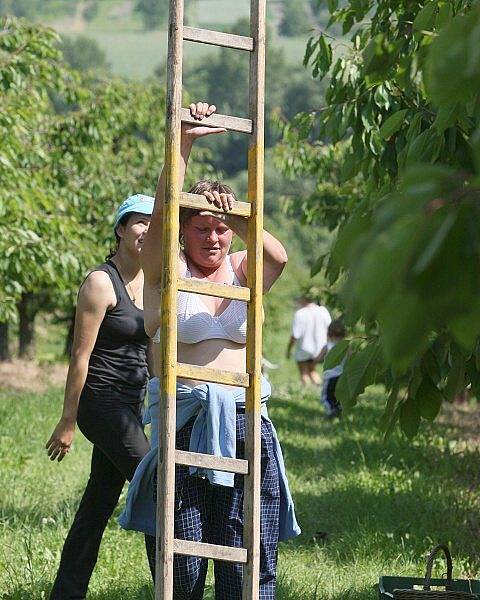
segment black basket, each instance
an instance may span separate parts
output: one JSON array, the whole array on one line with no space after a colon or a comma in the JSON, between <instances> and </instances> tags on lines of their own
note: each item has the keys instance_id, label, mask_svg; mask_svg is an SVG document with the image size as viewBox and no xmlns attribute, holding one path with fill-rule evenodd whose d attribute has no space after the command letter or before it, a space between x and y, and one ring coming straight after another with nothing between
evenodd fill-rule
<instances>
[{"instance_id":1,"label":"black basket","mask_svg":"<svg viewBox=\"0 0 480 600\"><path fill-rule=\"evenodd\" d=\"M453 569L450 551L446 545L440 544L433 549L428 558L425 578L399 577L393 577L381 576L379 584L379 600L391 599L396 600L480 600L480 582L475 580L456 580L452 578ZM447 564L447 570L446 579L432 579L431 575L434 561L440 550L445 553ZM413 589L420 585L424 589ZM440 587L444 589L432 589L432 586L436 588Z\"/></svg>"}]
</instances>

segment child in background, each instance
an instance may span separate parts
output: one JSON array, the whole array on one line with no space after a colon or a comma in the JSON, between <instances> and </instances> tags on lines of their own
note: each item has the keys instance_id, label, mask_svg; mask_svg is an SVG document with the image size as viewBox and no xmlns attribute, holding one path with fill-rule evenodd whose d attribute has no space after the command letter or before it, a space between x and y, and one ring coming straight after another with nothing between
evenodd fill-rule
<instances>
[{"instance_id":1,"label":"child in background","mask_svg":"<svg viewBox=\"0 0 480 600\"><path fill-rule=\"evenodd\" d=\"M336 385L339 378L343 371L343 360L340 364L331 369L323 371L323 379L321 395L321 400L326 409L327 417L332 418L341 416L341 406L336 398L335 391ZM328 327L327 338L327 343L318 357L317 361L323 361L327 353L338 343L346 337L346 330L342 321L337 319L332 321Z\"/></svg>"}]
</instances>

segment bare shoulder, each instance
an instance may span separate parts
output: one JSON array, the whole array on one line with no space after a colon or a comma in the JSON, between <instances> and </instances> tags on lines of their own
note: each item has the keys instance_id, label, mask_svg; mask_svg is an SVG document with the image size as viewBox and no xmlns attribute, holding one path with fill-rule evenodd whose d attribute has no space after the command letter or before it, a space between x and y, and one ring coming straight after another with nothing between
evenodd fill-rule
<instances>
[{"instance_id":1,"label":"bare shoulder","mask_svg":"<svg viewBox=\"0 0 480 600\"><path fill-rule=\"evenodd\" d=\"M247 252L246 250L242 250L229 255L232 267L235 273L242 283L244 285L246 285L246 268Z\"/></svg>"},{"instance_id":2,"label":"bare shoulder","mask_svg":"<svg viewBox=\"0 0 480 600\"><path fill-rule=\"evenodd\" d=\"M180 277L184 277L186 273L187 269L187 260L184 252L181 250L179 254L178 265L178 274Z\"/></svg>"},{"instance_id":3,"label":"bare shoulder","mask_svg":"<svg viewBox=\"0 0 480 600\"><path fill-rule=\"evenodd\" d=\"M114 288L109 276L105 271L92 271L86 278L79 291L78 298L79 305L81 305L85 308L96 309L98 310L111 308L116 305L117 300Z\"/></svg>"}]
</instances>

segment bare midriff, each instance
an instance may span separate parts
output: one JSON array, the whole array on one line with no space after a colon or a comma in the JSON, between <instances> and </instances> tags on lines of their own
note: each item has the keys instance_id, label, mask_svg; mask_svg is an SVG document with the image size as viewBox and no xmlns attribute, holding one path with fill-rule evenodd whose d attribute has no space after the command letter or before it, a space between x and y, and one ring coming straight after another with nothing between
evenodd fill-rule
<instances>
[{"instance_id":1,"label":"bare midriff","mask_svg":"<svg viewBox=\"0 0 480 600\"><path fill-rule=\"evenodd\" d=\"M221 339L209 339L193 344L187 344L179 342L177 346L177 360L181 363L203 366L208 368L234 372L246 373L246 346L229 340ZM178 378L177 382L192 387L204 383L204 381L188 379ZM160 372L159 358L158 353L155 353L155 373L157 376ZM227 388L232 387L225 385Z\"/></svg>"}]
</instances>

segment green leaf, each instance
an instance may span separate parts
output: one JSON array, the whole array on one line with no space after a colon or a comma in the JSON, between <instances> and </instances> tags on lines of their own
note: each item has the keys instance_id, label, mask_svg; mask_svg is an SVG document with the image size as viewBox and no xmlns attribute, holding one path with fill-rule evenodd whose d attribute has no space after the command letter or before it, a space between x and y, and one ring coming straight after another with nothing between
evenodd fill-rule
<instances>
[{"instance_id":1,"label":"green leaf","mask_svg":"<svg viewBox=\"0 0 480 600\"><path fill-rule=\"evenodd\" d=\"M322 269L326 258L328 255L328 253L326 253L317 258L313 265L311 267L310 272L310 276L313 277L319 273Z\"/></svg>"},{"instance_id":2,"label":"green leaf","mask_svg":"<svg viewBox=\"0 0 480 600\"><path fill-rule=\"evenodd\" d=\"M408 397L406 401L401 406L399 420L401 428L408 438L411 439L417 434L419 427L421 418L419 402L414 398Z\"/></svg>"},{"instance_id":3,"label":"green leaf","mask_svg":"<svg viewBox=\"0 0 480 600\"><path fill-rule=\"evenodd\" d=\"M349 220L344 223L339 229L331 254L329 263L338 267L342 267L347 265L350 254L356 242L364 233L368 232L371 224L370 217L359 212L352 214Z\"/></svg>"},{"instance_id":4,"label":"green leaf","mask_svg":"<svg viewBox=\"0 0 480 600\"><path fill-rule=\"evenodd\" d=\"M380 137L386 140L388 139L400 129L404 123L405 119L408 109L403 109L394 113L385 120L380 128Z\"/></svg>"},{"instance_id":5,"label":"green leaf","mask_svg":"<svg viewBox=\"0 0 480 600\"><path fill-rule=\"evenodd\" d=\"M472 303L470 310L459 313L453 316L448 323L448 328L457 342L466 350L470 352L475 348L477 339L480 334L480 307L478 304Z\"/></svg>"},{"instance_id":6,"label":"green leaf","mask_svg":"<svg viewBox=\"0 0 480 600\"><path fill-rule=\"evenodd\" d=\"M419 257L413 268L413 272L417 274L421 273L427 269L438 253L455 223L457 218L457 213L453 212L447 213L447 215Z\"/></svg>"},{"instance_id":7,"label":"green leaf","mask_svg":"<svg viewBox=\"0 0 480 600\"><path fill-rule=\"evenodd\" d=\"M433 421L439 413L443 400L443 396L441 392L429 377L424 377L420 386L417 391L416 398L420 406L420 413L422 417L428 420Z\"/></svg>"},{"instance_id":8,"label":"green leaf","mask_svg":"<svg viewBox=\"0 0 480 600\"><path fill-rule=\"evenodd\" d=\"M452 5L450 0L446 0L445 2L440 2L438 6L438 13L435 24L436 29L442 29L451 21L452 17Z\"/></svg>"},{"instance_id":9,"label":"green leaf","mask_svg":"<svg viewBox=\"0 0 480 600\"><path fill-rule=\"evenodd\" d=\"M432 380L435 385L436 385L443 379L439 364L435 353L431 346L423 356L421 360L421 368L423 376L428 378Z\"/></svg>"},{"instance_id":10,"label":"green leaf","mask_svg":"<svg viewBox=\"0 0 480 600\"><path fill-rule=\"evenodd\" d=\"M398 405L398 398L400 387L399 383L395 383L388 397L387 402L385 406L384 412L381 418L380 424L385 433L389 426L394 415L396 409Z\"/></svg>"},{"instance_id":11,"label":"green leaf","mask_svg":"<svg viewBox=\"0 0 480 600\"><path fill-rule=\"evenodd\" d=\"M334 13L335 11L338 7L338 0L327 0L327 3L328 9L330 13Z\"/></svg>"},{"instance_id":12,"label":"green leaf","mask_svg":"<svg viewBox=\"0 0 480 600\"><path fill-rule=\"evenodd\" d=\"M346 355L350 344L350 340L344 339L337 343L334 347L330 349L326 355L323 366L324 371L335 367L339 365L342 361Z\"/></svg>"},{"instance_id":13,"label":"green leaf","mask_svg":"<svg viewBox=\"0 0 480 600\"><path fill-rule=\"evenodd\" d=\"M357 174L359 165L356 157L354 153L348 153L345 157L341 166L340 173L340 180L342 184L349 180Z\"/></svg>"},{"instance_id":14,"label":"green leaf","mask_svg":"<svg viewBox=\"0 0 480 600\"><path fill-rule=\"evenodd\" d=\"M424 162L427 163L432 161L437 157L439 148L440 139L436 131L432 127L422 132L414 139L407 152L406 161L406 166L414 166Z\"/></svg>"},{"instance_id":15,"label":"green leaf","mask_svg":"<svg viewBox=\"0 0 480 600\"><path fill-rule=\"evenodd\" d=\"M392 434L399 419L401 406L397 401L397 403L390 419L386 427L385 426L384 440L383 438L384 443L388 442Z\"/></svg>"},{"instance_id":16,"label":"green leaf","mask_svg":"<svg viewBox=\"0 0 480 600\"><path fill-rule=\"evenodd\" d=\"M477 2L467 14L458 14L440 33L439 37L434 40L429 49L425 67L425 82L428 95L436 104L451 104L457 101L468 101L480 87L480 27L480 6Z\"/></svg>"},{"instance_id":17,"label":"green leaf","mask_svg":"<svg viewBox=\"0 0 480 600\"><path fill-rule=\"evenodd\" d=\"M413 27L414 31L420 31L425 30L429 31L433 29L433 25L434 25L437 7L437 3L432 1L431 1L426 4L423 7L417 14L413 22Z\"/></svg>"},{"instance_id":18,"label":"green leaf","mask_svg":"<svg viewBox=\"0 0 480 600\"><path fill-rule=\"evenodd\" d=\"M458 103L454 103L449 105L444 105L439 108L436 118L433 125L436 129L439 134L443 133L446 129L454 125L455 125L457 119Z\"/></svg>"},{"instance_id":19,"label":"green leaf","mask_svg":"<svg viewBox=\"0 0 480 600\"><path fill-rule=\"evenodd\" d=\"M310 37L308 40L303 61L303 65L306 67L308 64L313 54L313 53L317 47L319 42L319 39L314 37Z\"/></svg>"},{"instance_id":20,"label":"green leaf","mask_svg":"<svg viewBox=\"0 0 480 600\"><path fill-rule=\"evenodd\" d=\"M428 346L428 335L432 326L431 317L427 308L421 303L415 295L407 292L400 292L395 294L391 294L379 312L378 316L382 334L383 345L388 359L399 370L405 369L417 355L421 353Z\"/></svg>"},{"instance_id":21,"label":"green leaf","mask_svg":"<svg viewBox=\"0 0 480 600\"><path fill-rule=\"evenodd\" d=\"M478 369L476 362L477 362L475 357L472 357L468 362L466 367L467 371L468 379L471 385L471 391L474 396L478 399L480 398L480 369Z\"/></svg>"},{"instance_id":22,"label":"green leaf","mask_svg":"<svg viewBox=\"0 0 480 600\"><path fill-rule=\"evenodd\" d=\"M358 396L362 393L366 387L374 382L379 364L380 350L379 343L377 341L369 343L365 348L348 357L336 388L337 397L344 409L347 410L355 404Z\"/></svg>"},{"instance_id":23,"label":"green leaf","mask_svg":"<svg viewBox=\"0 0 480 600\"><path fill-rule=\"evenodd\" d=\"M318 50L318 55L316 59L316 63L318 66L322 75L326 74L330 67L332 62L333 53L330 44L326 40L325 36L322 35L319 39Z\"/></svg>"},{"instance_id":24,"label":"green leaf","mask_svg":"<svg viewBox=\"0 0 480 600\"><path fill-rule=\"evenodd\" d=\"M465 382L465 376L466 366L464 357L459 352L455 353L452 365L445 387L443 391L445 398L448 402L452 402L457 394L464 390Z\"/></svg>"}]
</instances>

